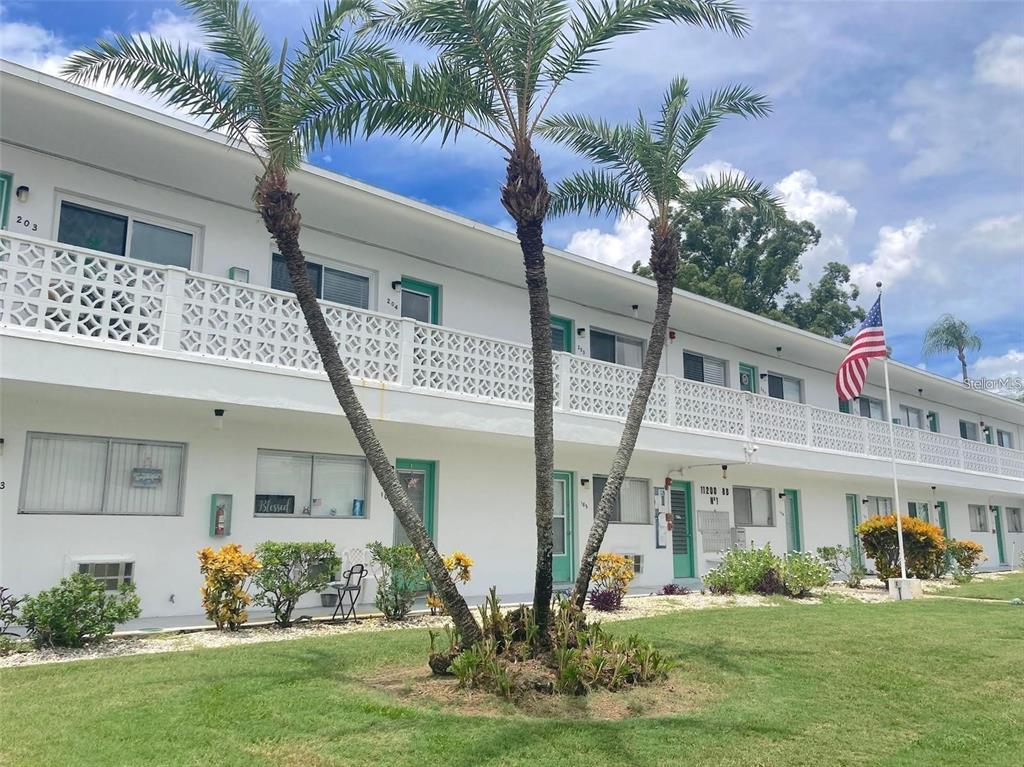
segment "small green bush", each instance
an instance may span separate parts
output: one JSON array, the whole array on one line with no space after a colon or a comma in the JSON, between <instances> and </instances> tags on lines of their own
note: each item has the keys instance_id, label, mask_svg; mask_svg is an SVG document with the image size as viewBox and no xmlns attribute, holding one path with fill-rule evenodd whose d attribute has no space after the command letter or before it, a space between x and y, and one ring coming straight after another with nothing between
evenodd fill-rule
<instances>
[{"instance_id":1,"label":"small green bush","mask_svg":"<svg viewBox=\"0 0 1024 767\"><path fill-rule=\"evenodd\" d=\"M820 588L828 584L831 574L830 568L822 559L815 554L808 552L795 552L787 555L782 564L782 578L786 593L793 597L798 598L808 596L812 588Z\"/></svg>"},{"instance_id":2,"label":"small green bush","mask_svg":"<svg viewBox=\"0 0 1024 767\"><path fill-rule=\"evenodd\" d=\"M81 647L88 642L101 640L113 632L117 624L136 618L140 615L140 607L133 583L122 584L117 593L111 594L105 591L103 584L87 574L75 573L63 579L53 588L26 599L21 611L20 621L26 628L29 636L37 646L66 647Z\"/></svg>"},{"instance_id":3,"label":"small green bush","mask_svg":"<svg viewBox=\"0 0 1024 767\"><path fill-rule=\"evenodd\" d=\"M307 593L322 590L334 577L341 565L334 544L328 541L316 542L280 542L268 541L258 545L254 553L262 565L253 578L257 591L256 601L273 609L276 624L282 628L292 625L292 613L299 599Z\"/></svg>"},{"instance_id":4,"label":"small green bush","mask_svg":"<svg viewBox=\"0 0 1024 767\"><path fill-rule=\"evenodd\" d=\"M771 583L781 580L779 576L782 564L781 559L771 551L770 544L764 547L748 549L735 548L725 552L722 562L704 576L704 582L713 593L725 594L766 593L778 593L771 590Z\"/></svg>"},{"instance_id":5,"label":"small green bush","mask_svg":"<svg viewBox=\"0 0 1024 767\"><path fill-rule=\"evenodd\" d=\"M367 546L378 574L377 594L375 600L376 606L390 622L403 620L408 616L417 594L427 589L426 573L414 548L408 544L402 544L387 546L378 541Z\"/></svg>"},{"instance_id":6,"label":"small green bush","mask_svg":"<svg viewBox=\"0 0 1024 767\"><path fill-rule=\"evenodd\" d=\"M0 637L15 636L15 634L9 630L11 625L17 622L17 608L24 600L24 598L18 598L6 587L0 586Z\"/></svg>"},{"instance_id":7,"label":"small green bush","mask_svg":"<svg viewBox=\"0 0 1024 767\"><path fill-rule=\"evenodd\" d=\"M866 575L866 568L857 559L856 552L851 547L837 545L835 546L821 547L817 549L817 553L834 574L842 577L849 588L856 589L860 587L863 579Z\"/></svg>"}]
</instances>

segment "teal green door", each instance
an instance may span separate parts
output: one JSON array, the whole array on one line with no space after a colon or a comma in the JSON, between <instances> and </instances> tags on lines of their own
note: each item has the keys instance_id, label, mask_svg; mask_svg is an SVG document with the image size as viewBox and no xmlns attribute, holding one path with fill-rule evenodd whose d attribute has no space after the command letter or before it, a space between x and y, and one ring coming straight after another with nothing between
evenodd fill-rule
<instances>
[{"instance_id":1,"label":"teal green door","mask_svg":"<svg viewBox=\"0 0 1024 767\"><path fill-rule=\"evenodd\" d=\"M846 498L850 536L851 559L855 563L864 567L865 565L861 541L856 531L860 523L860 503L856 494L847 494Z\"/></svg>"},{"instance_id":2,"label":"teal green door","mask_svg":"<svg viewBox=\"0 0 1024 767\"><path fill-rule=\"evenodd\" d=\"M688 481L673 481L670 493L670 501L673 527L672 532L673 558L673 577L678 578L692 578L696 576L692 518L692 484Z\"/></svg>"},{"instance_id":3,"label":"teal green door","mask_svg":"<svg viewBox=\"0 0 1024 767\"><path fill-rule=\"evenodd\" d=\"M574 481L572 472L557 471L553 473L552 568L553 581L557 583L570 583L573 579L574 549L573 545L574 515Z\"/></svg>"},{"instance_id":4,"label":"teal green door","mask_svg":"<svg viewBox=\"0 0 1024 767\"><path fill-rule=\"evenodd\" d=\"M407 459L397 459L396 466L400 480L431 538L436 542L436 463L432 461ZM396 517L394 539L396 544L409 543L409 538Z\"/></svg>"},{"instance_id":5,"label":"teal green door","mask_svg":"<svg viewBox=\"0 0 1024 767\"><path fill-rule=\"evenodd\" d=\"M994 507L993 511L994 517L994 530L996 537L999 561L1000 565L1005 565L1008 563L1006 558L1001 517L1001 507Z\"/></svg>"},{"instance_id":6,"label":"teal green door","mask_svg":"<svg viewBox=\"0 0 1024 767\"><path fill-rule=\"evenodd\" d=\"M937 509L939 525L941 528L945 537L950 538L949 531L947 513L947 505L945 501L937 501L935 505Z\"/></svg>"},{"instance_id":7,"label":"teal green door","mask_svg":"<svg viewBox=\"0 0 1024 767\"><path fill-rule=\"evenodd\" d=\"M794 489L785 489L784 493L786 497L786 523L788 552L802 551L801 508L799 491Z\"/></svg>"}]
</instances>

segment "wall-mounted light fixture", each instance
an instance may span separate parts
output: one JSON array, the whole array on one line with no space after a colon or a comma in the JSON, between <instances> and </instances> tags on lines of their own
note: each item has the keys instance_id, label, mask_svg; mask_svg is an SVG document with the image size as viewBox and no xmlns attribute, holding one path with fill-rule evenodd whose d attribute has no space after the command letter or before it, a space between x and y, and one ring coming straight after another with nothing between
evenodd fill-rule
<instances>
[{"instance_id":1,"label":"wall-mounted light fixture","mask_svg":"<svg viewBox=\"0 0 1024 767\"><path fill-rule=\"evenodd\" d=\"M721 466L722 470L722 476L723 480L727 479L727 477L728 465L723 465Z\"/></svg>"},{"instance_id":2,"label":"wall-mounted light fixture","mask_svg":"<svg viewBox=\"0 0 1024 767\"><path fill-rule=\"evenodd\" d=\"M634 319L639 318L639 305L637 304L633 304L632 307L632 311Z\"/></svg>"},{"instance_id":3,"label":"wall-mounted light fixture","mask_svg":"<svg viewBox=\"0 0 1024 767\"><path fill-rule=\"evenodd\" d=\"M919 397L922 396L923 396L923 388L918 388L918 393Z\"/></svg>"},{"instance_id":4,"label":"wall-mounted light fixture","mask_svg":"<svg viewBox=\"0 0 1024 767\"><path fill-rule=\"evenodd\" d=\"M29 199L30 188L26 185L22 185L17 187L15 195L19 202L23 203L27 203Z\"/></svg>"},{"instance_id":5,"label":"wall-mounted light fixture","mask_svg":"<svg viewBox=\"0 0 1024 767\"><path fill-rule=\"evenodd\" d=\"M581 486L585 487L589 486L590 482L589 478L584 477L580 479Z\"/></svg>"},{"instance_id":6,"label":"wall-mounted light fixture","mask_svg":"<svg viewBox=\"0 0 1024 767\"><path fill-rule=\"evenodd\" d=\"M578 337L582 337L586 335L586 328L580 327L576 330Z\"/></svg>"},{"instance_id":7,"label":"wall-mounted light fixture","mask_svg":"<svg viewBox=\"0 0 1024 767\"><path fill-rule=\"evenodd\" d=\"M776 349L776 353L777 355L781 355L783 347L781 346L777 346Z\"/></svg>"},{"instance_id":8,"label":"wall-mounted light fixture","mask_svg":"<svg viewBox=\"0 0 1024 767\"><path fill-rule=\"evenodd\" d=\"M866 498L861 500L862 504L863 505L867 505L869 502L870 501Z\"/></svg>"},{"instance_id":9,"label":"wall-mounted light fixture","mask_svg":"<svg viewBox=\"0 0 1024 767\"><path fill-rule=\"evenodd\" d=\"M762 381L763 380L767 379L768 375L768 373L759 373L759 377Z\"/></svg>"},{"instance_id":10,"label":"wall-mounted light fixture","mask_svg":"<svg viewBox=\"0 0 1024 767\"><path fill-rule=\"evenodd\" d=\"M4 438L0 438L0 455L3 455L4 442Z\"/></svg>"},{"instance_id":11,"label":"wall-mounted light fixture","mask_svg":"<svg viewBox=\"0 0 1024 767\"><path fill-rule=\"evenodd\" d=\"M214 411L215 420L214 423L214 429L219 431L223 429L223 424L225 412L224 408L215 408Z\"/></svg>"},{"instance_id":12,"label":"wall-mounted light fixture","mask_svg":"<svg viewBox=\"0 0 1024 767\"><path fill-rule=\"evenodd\" d=\"M781 500L787 497L785 492L779 492L778 494L778 498Z\"/></svg>"},{"instance_id":13,"label":"wall-mounted light fixture","mask_svg":"<svg viewBox=\"0 0 1024 767\"><path fill-rule=\"evenodd\" d=\"M398 279L400 280L395 280L391 282L391 286L393 290L399 290L402 286L402 280Z\"/></svg>"}]
</instances>

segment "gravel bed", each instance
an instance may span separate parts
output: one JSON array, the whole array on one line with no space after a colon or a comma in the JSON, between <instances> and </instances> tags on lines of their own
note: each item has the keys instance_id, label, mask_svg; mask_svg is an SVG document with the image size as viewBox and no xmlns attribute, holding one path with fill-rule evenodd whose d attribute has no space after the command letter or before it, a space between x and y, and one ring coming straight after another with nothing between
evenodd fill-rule
<instances>
[{"instance_id":1,"label":"gravel bed","mask_svg":"<svg viewBox=\"0 0 1024 767\"><path fill-rule=\"evenodd\" d=\"M41 649L0 656L0 668L55 663L132 655L174 652L373 631L387 631L443 627L451 623L448 617L419 614L397 624L378 617L363 618L354 623L305 622L286 629L269 626L249 627L236 632L209 630L176 633L172 631L143 636L113 637L101 643L77 649L67 648ZM716 609L739 607L772 607L778 605L778 601L756 595L735 595L725 596L695 592L685 595L662 595L626 596L622 609L613 613L586 610L587 619L606 623L657 616L685 610ZM868 602L888 601L886 593L879 582L877 586L853 590L839 584L830 585L824 593L839 594ZM819 604L821 599L813 598L793 601L806 604Z\"/></svg>"}]
</instances>

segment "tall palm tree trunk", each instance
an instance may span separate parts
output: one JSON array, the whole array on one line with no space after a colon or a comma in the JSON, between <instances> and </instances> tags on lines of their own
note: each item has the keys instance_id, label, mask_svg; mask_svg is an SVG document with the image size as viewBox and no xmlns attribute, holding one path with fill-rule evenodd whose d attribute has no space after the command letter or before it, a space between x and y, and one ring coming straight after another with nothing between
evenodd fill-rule
<instances>
[{"instance_id":1,"label":"tall palm tree trunk","mask_svg":"<svg viewBox=\"0 0 1024 767\"><path fill-rule=\"evenodd\" d=\"M451 616L462 643L466 646L482 639L482 633L472 613L443 564L441 557L400 482L398 474L385 452L358 398L306 273L305 259L299 244L301 216L295 205L297 194L290 192L284 171L271 170L259 182L256 194L257 209L286 263L294 291L336 397L372 469L399 521L421 558L435 590Z\"/></svg>"},{"instance_id":2,"label":"tall palm tree trunk","mask_svg":"<svg viewBox=\"0 0 1024 767\"><path fill-rule=\"evenodd\" d=\"M502 203L514 220L523 257L529 301L534 397L535 507L537 545L533 607L541 649L547 646L552 590L552 532L554 449L553 436L553 380L550 311L544 256L543 225L550 199L539 156L527 142L517 146L508 160L506 182L502 190Z\"/></svg>"},{"instance_id":3,"label":"tall palm tree trunk","mask_svg":"<svg viewBox=\"0 0 1024 767\"><path fill-rule=\"evenodd\" d=\"M966 384L968 381L968 369L967 362L965 354L965 349L961 347L962 348L958 348L958 359L960 363L962 368L962 372L963 382Z\"/></svg>"},{"instance_id":4,"label":"tall palm tree trunk","mask_svg":"<svg viewBox=\"0 0 1024 767\"><path fill-rule=\"evenodd\" d=\"M653 231L650 262L657 283L657 298L653 323L637 386L631 399L625 423L606 483L596 509L593 523L582 555L572 599L581 609L585 605L596 559L604 539L613 509L630 462L660 365L669 323L678 262L678 237L673 228L663 223Z\"/></svg>"}]
</instances>

